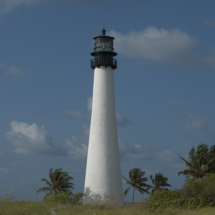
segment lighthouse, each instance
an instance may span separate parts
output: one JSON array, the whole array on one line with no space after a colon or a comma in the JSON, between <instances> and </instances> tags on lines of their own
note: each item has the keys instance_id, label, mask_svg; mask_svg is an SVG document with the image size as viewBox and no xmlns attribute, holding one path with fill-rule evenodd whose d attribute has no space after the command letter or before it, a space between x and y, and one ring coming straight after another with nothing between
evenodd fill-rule
<instances>
[{"instance_id":1,"label":"lighthouse","mask_svg":"<svg viewBox=\"0 0 215 215\"><path fill-rule=\"evenodd\" d=\"M114 52L113 43L114 37L106 35L106 31L104 28L101 35L94 37L94 51L90 54L95 57L91 62L91 67L94 71L93 97L92 102L92 112L91 119L89 140L87 160L85 180L84 193L86 195L83 199L83 204L90 204L107 203L113 205L124 205L122 183L120 161L119 153L118 138L116 121L114 87L114 75L113 71L117 68L117 61L113 58L118 53Z\"/></svg>"}]
</instances>

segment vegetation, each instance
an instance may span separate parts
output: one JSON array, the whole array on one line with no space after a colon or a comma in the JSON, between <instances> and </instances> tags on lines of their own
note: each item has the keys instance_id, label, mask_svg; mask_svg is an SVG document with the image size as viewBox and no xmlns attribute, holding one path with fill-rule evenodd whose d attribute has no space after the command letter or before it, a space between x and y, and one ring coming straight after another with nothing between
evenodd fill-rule
<instances>
[{"instance_id":1,"label":"vegetation","mask_svg":"<svg viewBox=\"0 0 215 215\"><path fill-rule=\"evenodd\" d=\"M172 206L183 209L190 209L192 210L207 207L214 207L215 205L215 175L213 174L208 174L201 180L193 180L189 178L188 177L181 189L176 189L172 191L162 190L158 190L154 193L150 193L150 197L143 202L142 204L153 211L159 208L164 208Z\"/></svg>"},{"instance_id":2,"label":"vegetation","mask_svg":"<svg viewBox=\"0 0 215 215\"><path fill-rule=\"evenodd\" d=\"M197 150L195 153L195 149L193 146L190 152L188 153L189 155L190 162L187 161L179 155L178 156L185 161L185 165L190 168L179 172L178 175L182 174L185 175L189 175L193 177L193 179L197 180L202 178L204 177L206 173L215 173L215 145L211 146L210 151L208 151L208 146L204 144L201 144L197 146Z\"/></svg>"},{"instance_id":3,"label":"vegetation","mask_svg":"<svg viewBox=\"0 0 215 215\"><path fill-rule=\"evenodd\" d=\"M81 201L84 194L80 193L73 194L70 189L74 190L73 183L69 183L73 178L68 176L68 172L62 172L62 169L50 170L49 175L51 182L43 178L41 180L45 182L50 187L45 187L38 190L36 192L47 191L43 199L43 203L39 201L27 202L24 199L20 201L14 201L14 197L12 197L13 190L0 199L0 214L17 215L25 214L40 215L44 214L63 215L75 215L79 214L86 215L90 214L95 215L104 215L111 214L126 215L130 214L145 215L162 215L160 214L171 215L175 214L182 215L205 215L215 215L215 146L212 146L209 150L207 145L202 144L197 147L196 153L194 146L189 153L189 157L190 161L187 161L179 155L180 158L184 160L188 169L179 172L178 175L185 175L185 181L181 189L175 189L171 191L165 188L172 185L167 183L168 178L163 176L161 173L156 173L154 179L152 175L150 176L153 186L145 184L148 179L142 176L146 173L137 168L131 169L129 172L129 180L122 176L130 186L125 190L124 195L125 195L129 192L130 188L133 188L133 196L132 200L133 204L127 204L123 207L112 206L108 205L82 205ZM141 194L149 193L150 197L139 203L134 203L134 195L136 188ZM152 189L151 193L148 189Z\"/></svg>"},{"instance_id":4,"label":"vegetation","mask_svg":"<svg viewBox=\"0 0 215 215\"><path fill-rule=\"evenodd\" d=\"M159 190L163 189L168 190L167 188L162 188L160 187L172 186L169 184L167 184L168 178L163 176L161 173L156 173L155 178L154 180L152 175L150 175L150 177L152 181L152 183L154 186L152 190L152 193L157 190Z\"/></svg>"},{"instance_id":5,"label":"vegetation","mask_svg":"<svg viewBox=\"0 0 215 215\"><path fill-rule=\"evenodd\" d=\"M69 182L74 179L73 178L69 176L67 172L62 172L62 168L57 168L53 173L53 169L52 167L49 171L49 177L51 181L51 184L47 179L43 178L41 180L45 182L50 187L44 187L37 190L37 194L38 193L42 191L47 191L45 195L43 200L45 200L51 195L54 193L54 195L57 195L61 193L62 192L67 192L71 195L73 195L72 191L68 190L69 189L74 189L73 185L75 184Z\"/></svg>"},{"instance_id":6,"label":"vegetation","mask_svg":"<svg viewBox=\"0 0 215 215\"><path fill-rule=\"evenodd\" d=\"M188 191L186 190L186 186L191 186L187 182L192 184L196 180L187 180L186 185L182 188L184 188L185 193L181 192L181 194L179 190L172 191L168 191L163 189L157 190L153 193L150 193L150 198L141 203L127 204L123 207L112 206L106 205L83 205L78 203L74 203L59 201L55 202L49 201L42 202L36 201L32 202L18 201L9 202L1 198L0 210L0 214L15 215L46 215L50 214L55 215L108 215L128 215L132 214L139 215L188 215L215 215L215 209L213 205L197 197L195 200L189 197L180 200L179 195L186 197L190 195L190 190ZM211 184L214 187L214 177L213 180L210 177L206 179L210 182L204 188L205 192L203 195L210 201L209 197L214 198L214 193L210 193ZM192 188L193 193L202 187L196 187L194 183ZM201 203L202 207L196 207L200 201ZM57 198L60 196L56 194Z\"/></svg>"},{"instance_id":7,"label":"vegetation","mask_svg":"<svg viewBox=\"0 0 215 215\"><path fill-rule=\"evenodd\" d=\"M126 195L129 191L132 186L133 190L133 194L132 201L134 205L134 197L135 189L137 189L141 194L148 193L148 189L153 186L148 185L145 183L144 182L149 180L146 177L142 178L142 177L145 173L146 172L142 172L139 168L134 168L129 171L129 177L130 181L123 176L121 177L124 179L125 179L127 184L130 185L124 192L125 197ZM147 189L142 188L144 187L147 187Z\"/></svg>"},{"instance_id":8,"label":"vegetation","mask_svg":"<svg viewBox=\"0 0 215 215\"><path fill-rule=\"evenodd\" d=\"M76 193L75 195L71 196L70 192L66 191L66 192L61 191L59 195L52 194L49 198L47 198L46 202L59 203L63 204L67 203L72 204L72 205L81 203L82 199L85 194L84 194L80 192Z\"/></svg>"}]
</instances>

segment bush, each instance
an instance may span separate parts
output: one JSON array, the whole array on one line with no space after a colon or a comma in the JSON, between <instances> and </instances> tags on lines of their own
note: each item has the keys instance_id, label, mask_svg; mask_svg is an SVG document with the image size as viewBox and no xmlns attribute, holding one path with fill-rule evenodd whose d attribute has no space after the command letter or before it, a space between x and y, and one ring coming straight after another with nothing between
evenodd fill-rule
<instances>
[{"instance_id":1,"label":"bush","mask_svg":"<svg viewBox=\"0 0 215 215\"><path fill-rule=\"evenodd\" d=\"M198 197L203 199L208 202L212 205L215 203L215 174L207 174L200 180L189 180L186 182L181 190L182 197L183 196L188 197L192 197L194 198L198 196Z\"/></svg>"},{"instance_id":2,"label":"bush","mask_svg":"<svg viewBox=\"0 0 215 215\"><path fill-rule=\"evenodd\" d=\"M191 208L193 209L205 207L210 206L215 206L215 174L207 174L205 177L200 180L195 180L191 178L187 177L183 186L181 189L177 189L177 188L172 191L163 190L158 190L153 193L150 193L150 197L145 200L142 204L151 210L154 210L158 208L163 208L171 206L179 207L185 209Z\"/></svg>"},{"instance_id":3,"label":"bush","mask_svg":"<svg viewBox=\"0 0 215 215\"><path fill-rule=\"evenodd\" d=\"M69 191L64 192L62 191L61 190L60 194L56 195L53 194L49 196L45 202L60 203L64 204L65 203L69 203L76 204L80 203L80 202L82 198L85 194L84 194L80 192L76 193L75 195L71 195Z\"/></svg>"}]
</instances>

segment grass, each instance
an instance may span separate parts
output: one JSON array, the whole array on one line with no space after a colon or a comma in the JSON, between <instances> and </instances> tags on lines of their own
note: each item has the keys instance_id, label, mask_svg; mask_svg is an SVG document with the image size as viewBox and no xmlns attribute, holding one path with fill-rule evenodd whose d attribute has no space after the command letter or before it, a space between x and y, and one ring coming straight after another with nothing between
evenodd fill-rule
<instances>
[{"instance_id":1,"label":"grass","mask_svg":"<svg viewBox=\"0 0 215 215\"><path fill-rule=\"evenodd\" d=\"M18 201L14 201L14 198L10 196L13 192L13 190L6 195L0 199L0 215L215 215L215 208L210 207L193 210L191 209L184 209L171 207L167 208L160 208L153 212L143 206L142 204L136 203L134 205L130 204L126 204L126 205L122 207L103 205L84 205L80 204L76 205L72 205L68 203L63 204L61 203L50 203L38 201L36 200L32 202L28 202L23 199ZM26 196L27 194L23 195Z\"/></svg>"}]
</instances>

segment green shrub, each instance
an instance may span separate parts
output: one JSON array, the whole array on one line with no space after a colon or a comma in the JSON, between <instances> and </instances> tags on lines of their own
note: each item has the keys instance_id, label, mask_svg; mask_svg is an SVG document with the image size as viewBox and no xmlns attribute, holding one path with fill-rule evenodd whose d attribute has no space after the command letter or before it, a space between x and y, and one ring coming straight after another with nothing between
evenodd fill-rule
<instances>
[{"instance_id":1,"label":"green shrub","mask_svg":"<svg viewBox=\"0 0 215 215\"><path fill-rule=\"evenodd\" d=\"M182 195L188 197L192 197L194 198L198 196L200 198L205 199L205 201L209 202L212 207L215 203L215 174L207 174L200 180L190 180L182 187L181 192Z\"/></svg>"},{"instance_id":2,"label":"green shrub","mask_svg":"<svg viewBox=\"0 0 215 215\"><path fill-rule=\"evenodd\" d=\"M181 189L177 189L177 188L172 191L163 190L158 190L153 193L150 193L150 197L143 202L141 203L150 210L154 210L158 208L163 208L171 206L179 207L185 209L191 208L192 209L200 208L209 206L211 207L215 206L215 174L207 174L205 177L200 180L195 180L191 178L187 177L183 186Z\"/></svg>"},{"instance_id":3,"label":"green shrub","mask_svg":"<svg viewBox=\"0 0 215 215\"><path fill-rule=\"evenodd\" d=\"M81 203L79 202L83 199L81 198L86 194L84 194L80 192L76 193L75 195L71 195L69 191L64 192L62 191L61 190L60 194L56 195L53 194L49 196L45 202L60 203L69 203L76 204Z\"/></svg>"}]
</instances>

